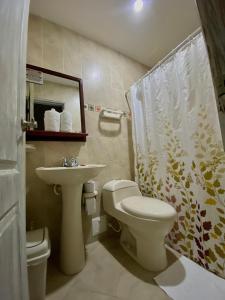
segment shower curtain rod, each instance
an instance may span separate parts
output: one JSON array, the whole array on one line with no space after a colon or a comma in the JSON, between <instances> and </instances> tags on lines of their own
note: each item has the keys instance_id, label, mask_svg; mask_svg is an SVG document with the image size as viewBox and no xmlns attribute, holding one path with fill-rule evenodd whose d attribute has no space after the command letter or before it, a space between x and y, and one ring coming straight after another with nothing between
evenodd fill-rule
<instances>
[{"instance_id":1,"label":"shower curtain rod","mask_svg":"<svg viewBox=\"0 0 225 300\"><path fill-rule=\"evenodd\" d=\"M191 40L198 34L202 31L202 27L200 27L191 34L182 42L175 48L171 51L161 60L155 65L145 74L133 84L136 84L142 80L150 74L158 67L167 60L180 49L189 41ZM127 96L130 91L131 86L125 93L126 100L128 101ZM130 109L130 104L129 107Z\"/></svg>"}]
</instances>

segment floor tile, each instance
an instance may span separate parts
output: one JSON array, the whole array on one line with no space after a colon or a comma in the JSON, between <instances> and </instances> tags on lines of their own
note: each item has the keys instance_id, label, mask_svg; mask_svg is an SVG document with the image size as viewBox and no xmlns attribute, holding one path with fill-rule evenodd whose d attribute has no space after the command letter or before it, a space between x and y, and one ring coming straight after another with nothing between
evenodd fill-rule
<instances>
[{"instance_id":1,"label":"floor tile","mask_svg":"<svg viewBox=\"0 0 225 300\"><path fill-rule=\"evenodd\" d=\"M65 276L58 270L55 263L50 263L48 271L47 286L47 295L46 300L90 300L138 300L168 300L170 299L156 284L152 278L158 273L146 271L124 252L119 243L118 239L112 238L108 238L101 241L95 242L86 246L87 252L87 259L85 267L81 272L74 276Z\"/></svg>"}]
</instances>

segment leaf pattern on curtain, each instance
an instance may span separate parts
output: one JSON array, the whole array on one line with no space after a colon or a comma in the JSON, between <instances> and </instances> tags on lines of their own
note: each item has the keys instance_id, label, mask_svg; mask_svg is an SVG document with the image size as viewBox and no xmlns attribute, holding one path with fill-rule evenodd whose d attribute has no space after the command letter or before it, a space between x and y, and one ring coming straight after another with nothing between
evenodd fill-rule
<instances>
[{"instance_id":1,"label":"leaf pattern on curtain","mask_svg":"<svg viewBox=\"0 0 225 300\"><path fill-rule=\"evenodd\" d=\"M179 115L164 110L162 105L152 103L153 100L165 104L169 97L161 98L165 93L158 92L156 97L149 86L150 82L155 87L154 78L146 78L145 82L133 87L131 94L133 122L133 135L136 164L136 179L143 194L163 200L174 206L177 212L177 219L173 228L167 238L167 242L175 249L207 269L225 278L225 155L222 144L216 108L216 103L209 69L207 64L205 70L204 79L200 88L206 88L209 98L201 97L198 90L198 97L193 106L192 112L194 120L184 120L185 113L180 120L179 128L174 126L174 117L179 119ZM205 57L205 62L208 64L207 56L201 33L186 47L185 51L194 51ZM196 75L191 87L193 94L198 87L198 72L189 70L188 76ZM189 103L184 101L179 104L187 107ZM159 72L166 72L163 66ZM175 93L180 97L178 88ZM175 57L175 64L179 58ZM191 65L194 60L189 60ZM148 123L151 118L152 124ZM140 92L141 87L143 96Z\"/></svg>"}]
</instances>

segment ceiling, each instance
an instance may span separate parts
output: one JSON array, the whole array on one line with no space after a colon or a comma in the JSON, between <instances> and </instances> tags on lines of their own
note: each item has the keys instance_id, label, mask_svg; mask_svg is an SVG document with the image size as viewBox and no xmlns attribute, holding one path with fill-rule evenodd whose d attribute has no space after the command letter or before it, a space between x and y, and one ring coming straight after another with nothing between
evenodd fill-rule
<instances>
[{"instance_id":1,"label":"ceiling","mask_svg":"<svg viewBox=\"0 0 225 300\"><path fill-rule=\"evenodd\" d=\"M134 13L133 6L134 0L35 0L31 0L30 9L31 13L42 17L71 29L78 33L124 54L150 67L154 65L181 42L190 34L200 26L198 14L195 4L195 0L144 0L144 6L142 11L138 13Z\"/></svg>"}]
</instances>

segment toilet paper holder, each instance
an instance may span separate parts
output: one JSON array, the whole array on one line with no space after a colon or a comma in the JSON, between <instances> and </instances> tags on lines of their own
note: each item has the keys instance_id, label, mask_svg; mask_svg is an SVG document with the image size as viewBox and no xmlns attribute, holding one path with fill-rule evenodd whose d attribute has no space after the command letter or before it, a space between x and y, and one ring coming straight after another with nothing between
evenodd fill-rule
<instances>
[{"instance_id":1,"label":"toilet paper holder","mask_svg":"<svg viewBox=\"0 0 225 300\"><path fill-rule=\"evenodd\" d=\"M96 189L96 186L95 181L91 180L88 181L83 184L83 192L86 193L94 193Z\"/></svg>"}]
</instances>

